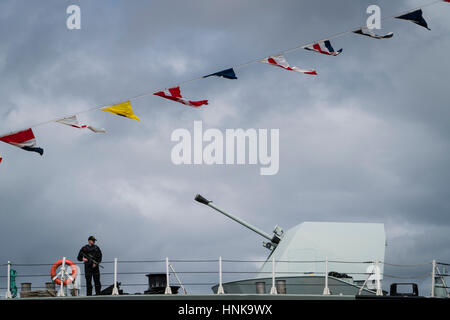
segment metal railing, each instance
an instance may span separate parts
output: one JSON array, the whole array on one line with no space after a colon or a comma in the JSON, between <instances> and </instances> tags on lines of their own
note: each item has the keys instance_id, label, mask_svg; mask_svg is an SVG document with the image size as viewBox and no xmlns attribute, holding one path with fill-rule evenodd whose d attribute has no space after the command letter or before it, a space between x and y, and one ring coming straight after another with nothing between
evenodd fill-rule
<instances>
[{"instance_id":1,"label":"metal railing","mask_svg":"<svg viewBox=\"0 0 450 320\"><path fill-rule=\"evenodd\" d=\"M172 294L171 276L184 293L187 294L186 286L208 286L217 285L216 294L224 294L223 275L250 274L267 275L271 280L270 294L278 294L277 278L283 275L318 275L324 278L323 284L313 284L323 286L322 295L330 295L329 280L329 264L366 264L371 267L369 272L349 272L348 275L362 275L367 276L363 284L359 286L358 294L362 294L363 290L373 291L378 296L383 295L382 282L383 277L395 279L425 279L431 276L431 297L436 297L436 290L444 290L446 295L449 296L449 289L444 278L450 276L444 268L450 264L434 261L427 263L410 265L404 264L393 264L381 261L348 261L330 260L326 256L324 260L304 261L286 261L273 258L269 261L263 260L234 260L218 258L219 259L188 260L184 259L171 259L167 257L163 260L126 260L120 261L121 265L159 264L164 266L166 281L165 294ZM101 264L112 266L112 271L102 272L102 276L112 277L113 282L112 295L119 295L118 276L138 276L145 275L149 272L133 270L119 271L119 259L115 258L111 261L105 261ZM2 290L6 290L4 297L8 299L12 298L11 287L11 268L47 267L54 266L50 263L38 263L32 264L8 262L0 265L0 269L6 267L6 275L0 275L0 279L6 277L6 288L0 288ZM381 265L393 267L421 267L432 266L431 272L409 277L387 274L381 271ZM324 264L324 272L277 271L276 266L279 263L299 264L318 263ZM251 263L255 265L261 263L271 263L271 271L259 271L223 270L223 263L232 263L236 264ZM185 264L189 263L212 263L217 266L212 270L189 270L175 271L174 264ZM61 280L58 295L65 296L64 283L70 276L67 270L68 266L63 262L58 274ZM192 275L208 275L209 279L217 279L219 282L182 282L181 275L185 276ZM46 273L31 273L17 274L16 278L31 278L50 277ZM133 282L120 284L124 287L146 287L149 283L138 283ZM376 289L366 287L370 280L375 281ZM45 287L34 287L39 290ZM288 284L292 286L301 284ZM212 276L218 276L218 278L212 278ZM77 262L78 266L83 265ZM86 284L80 287L85 288ZM64 256L63 261L67 260Z\"/></svg>"}]
</instances>

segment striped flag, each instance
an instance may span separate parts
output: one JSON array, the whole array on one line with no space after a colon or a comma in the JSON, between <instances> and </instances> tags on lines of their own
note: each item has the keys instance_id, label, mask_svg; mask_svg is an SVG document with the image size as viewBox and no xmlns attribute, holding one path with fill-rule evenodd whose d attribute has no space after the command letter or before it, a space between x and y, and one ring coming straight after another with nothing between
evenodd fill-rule
<instances>
[{"instance_id":1,"label":"striped flag","mask_svg":"<svg viewBox=\"0 0 450 320\"><path fill-rule=\"evenodd\" d=\"M354 33L366 36L377 39L381 39L392 38L394 34L392 33L394 32L390 32L385 35L377 35L371 30L367 28L362 28L360 29L352 32Z\"/></svg>"},{"instance_id":2,"label":"striped flag","mask_svg":"<svg viewBox=\"0 0 450 320\"><path fill-rule=\"evenodd\" d=\"M106 133L106 130L102 128L103 129L98 129L94 127L87 125L80 125L79 123L76 115L72 115L74 116L67 117L56 121L56 122L73 127L80 129L84 129L87 128L92 131L96 133Z\"/></svg>"},{"instance_id":3,"label":"striped flag","mask_svg":"<svg viewBox=\"0 0 450 320\"><path fill-rule=\"evenodd\" d=\"M398 16L394 18L410 21L429 30L431 30L432 29L428 28L428 25L426 21L423 17L423 13L421 9L418 9L418 10L399 16ZM447 2L449 1L444 1Z\"/></svg>"},{"instance_id":4,"label":"striped flag","mask_svg":"<svg viewBox=\"0 0 450 320\"><path fill-rule=\"evenodd\" d=\"M286 70L293 71L306 74L313 75L317 75L317 71L309 69L308 70L304 69L301 69L295 66L291 67L285 58L284 55L278 55L276 56L271 56L267 58L260 60L260 62L280 67Z\"/></svg>"},{"instance_id":5,"label":"striped flag","mask_svg":"<svg viewBox=\"0 0 450 320\"><path fill-rule=\"evenodd\" d=\"M336 52L332 46L330 41L328 40L324 40L326 41L321 41L307 47L305 47L306 50L313 51L328 55L335 56L339 55L343 50L344 49L341 49Z\"/></svg>"},{"instance_id":6,"label":"striped flag","mask_svg":"<svg viewBox=\"0 0 450 320\"><path fill-rule=\"evenodd\" d=\"M36 147L36 140L33 132L31 128L21 131L15 133L0 137L0 141L13 145L27 151L31 151L39 153L42 157L44 151L42 148Z\"/></svg>"},{"instance_id":7,"label":"striped flag","mask_svg":"<svg viewBox=\"0 0 450 320\"><path fill-rule=\"evenodd\" d=\"M173 87L175 88L170 88L164 91L155 92L154 95L155 95L174 101L193 107L199 107L203 105L208 105L208 100L193 101L184 99L181 95L180 87Z\"/></svg>"}]
</instances>

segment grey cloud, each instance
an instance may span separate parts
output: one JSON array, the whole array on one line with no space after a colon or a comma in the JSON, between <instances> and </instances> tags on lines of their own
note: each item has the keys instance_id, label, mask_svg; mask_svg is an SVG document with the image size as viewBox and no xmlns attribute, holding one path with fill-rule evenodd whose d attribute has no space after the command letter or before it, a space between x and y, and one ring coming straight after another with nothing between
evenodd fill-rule
<instances>
[{"instance_id":1,"label":"grey cloud","mask_svg":"<svg viewBox=\"0 0 450 320\"><path fill-rule=\"evenodd\" d=\"M386 22L383 29L394 32L394 39L379 41L351 34L333 41L333 46L345 49L340 57L327 57L302 50L285 55L292 65L317 68L318 78L305 76L260 64L237 70L238 81L210 78L181 87L186 97L210 99L210 105L199 111L151 95L132 103L135 113L142 119L141 123L97 111L80 115L80 121L107 128L107 135L95 135L52 123L35 129L38 144L46 149L43 158L4 144L0 148L4 160L0 167L0 243L0 262L51 262L64 255L73 258L90 233L98 236L106 259L159 259L169 256L175 258L264 258L268 251L260 246L263 239L192 201L196 193L205 194L218 204L270 233L276 223L287 229L303 221L368 221L386 223L388 243L386 260L396 263L427 262L434 258L449 262L448 175L449 146L447 80L450 69L446 62L448 23L444 14L445 4L423 9L432 28L431 32L406 22ZM365 21L365 8L373 1L287 1L78 1L82 9L82 31L70 31L65 28L65 8L73 1L3 1L0 7L0 60L2 101L0 125L3 132L99 105L105 105L267 55L359 25ZM170 162L170 133L177 128L192 129L194 120L204 120L204 128L280 128L280 172L275 177L261 177L258 166L175 166ZM421 3L378 1L385 13L394 13ZM386 273L408 275L409 270L387 268ZM411 272L418 275L426 271L425 267ZM152 265L140 267L152 272ZM139 277L128 281L146 281Z\"/></svg>"}]
</instances>

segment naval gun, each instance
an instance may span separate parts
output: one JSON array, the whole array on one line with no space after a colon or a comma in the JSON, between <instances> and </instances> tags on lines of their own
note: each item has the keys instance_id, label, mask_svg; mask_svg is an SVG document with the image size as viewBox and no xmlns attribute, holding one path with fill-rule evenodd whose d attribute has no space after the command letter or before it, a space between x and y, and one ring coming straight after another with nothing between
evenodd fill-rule
<instances>
[{"instance_id":1,"label":"naval gun","mask_svg":"<svg viewBox=\"0 0 450 320\"><path fill-rule=\"evenodd\" d=\"M229 218L237 222L247 228L258 234L270 242L263 242L263 246L270 250L274 250L280 242L283 236L284 232L278 225L274 228L272 236L258 228L243 220L231 214L224 211L213 204L212 205L212 201L208 200L199 194L197 194L195 198L196 201L210 207L215 210L219 212Z\"/></svg>"},{"instance_id":2,"label":"naval gun","mask_svg":"<svg viewBox=\"0 0 450 320\"><path fill-rule=\"evenodd\" d=\"M373 265L367 262L385 261L385 249L386 239L383 223L343 222L307 221L299 223L284 231L276 225L273 235L267 233L239 218L222 210L201 195L196 195L195 200L200 203L208 206L256 233L268 240L263 245L271 251L256 277L260 279L265 277L273 271L273 262L275 261L277 276L294 277L308 277L312 274L325 274L326 270L324 261L329 259L328 270L338 274L350 274L354 285L363 285L367 278L367 274L371 272L369 267L373 269ZM246 292L244 287L255 288L245 284L237 291L228 287L228 292ZM383 273L383 263L379 266L381 274Z\"/></svg>"}]
</instances>

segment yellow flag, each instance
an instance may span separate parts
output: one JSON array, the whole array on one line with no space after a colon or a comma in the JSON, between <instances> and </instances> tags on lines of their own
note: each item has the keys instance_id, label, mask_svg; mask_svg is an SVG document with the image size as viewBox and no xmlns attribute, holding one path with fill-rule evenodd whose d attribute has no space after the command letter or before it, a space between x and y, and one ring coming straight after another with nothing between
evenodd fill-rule
<instances>
[{"instance_id":1,"label":"yellow flag","mask_svg":"<svg viewBox=\"0 0 450 320\"><path fill-rule=\"evenodd\" d=\"M129 100L125 102L109 107L105 107L100 109L107 112L108 112L125 117L140 121L140 119L134 114Z\"/></svg>"}]
</instances>

